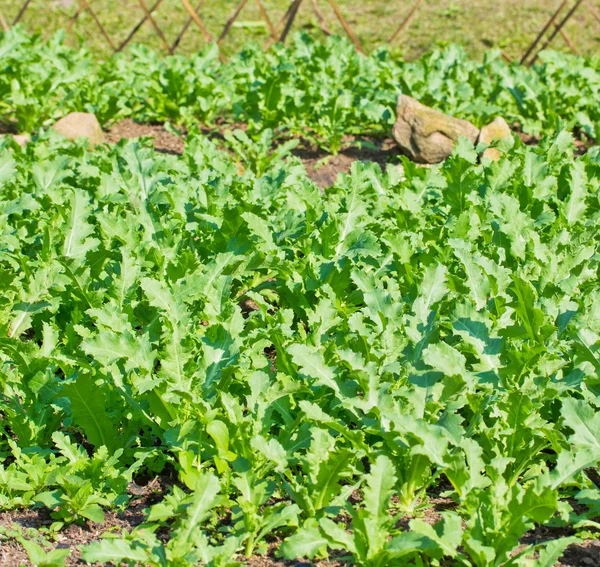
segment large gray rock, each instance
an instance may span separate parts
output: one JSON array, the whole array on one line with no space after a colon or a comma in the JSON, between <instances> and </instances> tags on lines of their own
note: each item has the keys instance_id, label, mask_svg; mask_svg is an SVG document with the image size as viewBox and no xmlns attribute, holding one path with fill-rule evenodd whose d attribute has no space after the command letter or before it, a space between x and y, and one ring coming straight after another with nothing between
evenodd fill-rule
<instances>
[{"instance_id":1,"label":"large gray rock","mask_svg":"<svg viewBox=\"0 0 600 567\"><path fill-rule=\"evenodd\" d=\"M511 131L509 126L503 117L498 117L493 121L482 128L479 135L478 143L482 143L491 144L494 140L498 140L511 137ZM497 161L501 157L501 152L495 148L488 148L482 153L482 158L487 158L493 161Z\"/></svg>"},{"instance_id":2,"label":"large gray rock","mask_svg":"<svg viewBox=\"0 0 600 567\"><path fill-rule=\"evenodd\" d=\"M406 95L400 95L397 104L397 120L393 128L393 136L403 152L414 161L421 163L436 163L444 160L451 154L455 143L459 137L465 137L475 144L479 135L479 130L470 122L452 117L424 105Z\"/></svg>"},{"instance_id":3,"label":"large gray rock","mask_svg":"<svg viewBox=\"0 0 600 567\"><path fill-rule=\"evenodd\" d=\"M70 140L76 140L82 138L87 138L91 147L104 142L104 135L101 127L95 115L90 113L73 112L57 121L52 127L56 131Z\"/></svg>"}]
</instances>

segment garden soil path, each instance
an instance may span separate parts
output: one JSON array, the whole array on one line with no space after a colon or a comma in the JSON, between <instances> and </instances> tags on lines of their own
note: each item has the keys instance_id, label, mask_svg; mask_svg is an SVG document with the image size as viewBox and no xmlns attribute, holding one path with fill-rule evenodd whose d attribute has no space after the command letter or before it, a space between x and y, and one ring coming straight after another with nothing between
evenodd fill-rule
<instances>
[{"instance_id":1,"label":"garden soil path","mask_svg":"<svg viewBox=\"0 0 600 567\"><path fill-rule=\"evenodd\" d=\"M106 512L104 524L88 522L83 525L71 525L62 530L57 537L53 547L73 550L65 563L65 567L80 567L87 564L80 559L79 547L99 540L102 534L108 531L119 533L123 530L129 531L140 525L145 517L144 510L159 501L165 496L173 482L173 478L157 477L144 486L134 485L129 488L133 497L127 509L121 513ZM555 567L600 567L600 540L587 540L587 541L569 546ZM33 528L38 529L47 527L53 522L46 509L28 509L0 513L0 526L9 530ZM349 564L336 561L311 562L307 560L285 561L269 556L256 556L244 563L248 567L349 567ZM32 566L23 548L15 540L0 544L0 567ZM543 543L557 538L572 535L573 531L560 528L550 528L538 525L520 540L523 545ZM429 523L433 524L441 519L440 512L453 508L456 504L448 498L432 496L430 502L433 506L425 510L422 519ZM409 518L401 518L398 522L399 526L408 527Z\"/></svg>"},{"instance_id":2,"label":"garden soil path","mask_svg":"<svg viewBox=\"0 0 600 567\"><path fill-rule=\"evenodd\" d=\"M356 161L373 162L377 163L384 169L387 162L394 156L398 156L399 152L395 143L392 138L362 138L348 136L344 141L345 148L339 154L334 156L319 148L300 146L294 150L293 154L300 158L305 165L308 175L321 189L333 186L339 173L349 173L352 162ZM166 130L162 124L143 124L137 123L130 119L126 119L113 125L105 134L106 140L112 143L117 143L123 138L128 139L145 136L153 138L155 149L160 152L175 154L183 153L185 145L185 138ZM217 141L222 140L222 132L208 129L202 129L207 136Z\"/></svg>"},{"instance_id":3,"label":"garden soil path","mask_svg":"<svg viewBox=\"0 0 600 567\"><path fill-rule=\"evenodd\" d=\"M291 153L301 159L311 180L323 190L332 186L340 173L349 173L353 161L372 162L379 164L384 171L388 162L397 162L400 152L393 138L348 136L343 141L343 149L336 155L331 155L324 150L315 146L300 145ZM105 134L106 140L114 144L124 138L128 139L145 136L153 138L155 149L160 152L179 155L183 153L185 146L185 128L180 136L168 130L161 124L139 124L130 119L124 119L111 127ZM201 128L209 138L222 143L225 128L219 129ZM581 156L594 144L590 141L584 142L576 136L575 143L575 152ZM515 131L526 145L537 145L540 139L517 130ZM243 129L245 125L231 125L231 128L239 127Z\"/></svg>"}]
</instances>

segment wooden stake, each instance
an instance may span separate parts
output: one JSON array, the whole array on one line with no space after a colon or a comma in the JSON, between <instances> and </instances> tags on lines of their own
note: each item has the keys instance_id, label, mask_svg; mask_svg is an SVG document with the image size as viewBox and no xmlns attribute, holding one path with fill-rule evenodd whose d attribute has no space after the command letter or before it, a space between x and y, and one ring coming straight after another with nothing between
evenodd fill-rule
<instances>
[{"instance_id":1,"label":"wooden stake","mask_svg":"<svg viewBox=\"0 0 600 567\"><path fill-rule=\"evenodd\" d=\"M151 13L148 9L144 1L145 0L138 0L139 5L141 6L144 12L146 17L151 23L168 53L172 54L171 48L164 35L162 31L154 19Z\"/></svg>"},{"instance_id":2,"label":"wooden stake","mask_svg":"<svg viewBox=\"0 0 600 567\"><path fill-rule=\"evenodd\" d=\"M589 10L592 15L597 22L600 23L600 16L595 8L592 4L589 4L588 7Z\"/></svg>"},{"instance_id":3,"label":"wooden stake","mask_svg":"<svg viewBox=\"0 0 600 567\"><path fill-rule=\"evenodd\" d=\"M294 5L294 1L292 1L290 5L275 27L276 33L279 34L279 30L280 30L287 20L291 12L291 10Z\"/></svg>"},{"instance_id":4,"label":"wooden stake","mask_svg":"<svg viewBox=\"0 0 600 567\"><path fill-rule=\"evenodd\" d=\"M246 4L248 0L241 0L241 1L230 17L227 21L223 30L217 41L220 44L229 32L231 27L239 15Z\"/></svg>"},{"instance_id":5,"label":"wooden stake","mask_svg":"<svg viewBox=\"0 0 600 567\"><path fill-rule=\"evenodd\" d=\"M567 4L568 0L563 0L549 20L529 47L526 52L521 59L520 63L524 64L529 56L533 51L546 32L553 24L560 13Z\"/></svg>"},{"instance_id":6,"label":"wooden stake","mask_svg":"<svg viewBox=\"0 0 600 567\"><path fill-rule=\"evenodd\" d=\"M20 20L29 5L31 1L32 0L25 0L25 1L17 15L13 22L13 25L16 25Z\"/></svg>"},{"instance_id":7,"label":"wooden stake","mask_svg":"<svg viewBox=\"0 0 600 567\"><path fill-rule=\"evenodd\" d=\"M576 55L580 55L579 51L572 41L568 35L564 30L565 29L560 29L559 31L565 42L568 46ZM557 25L555 22L554 26L557 27Z\"/></svg>"},{"instance_id":8,"label":"wooden stake","mask_svg":"<svg viewBox=\"0 0 600 567\"><path fill-rule=\"evenodd\" d=\"M117 48L117 52L121 51L126 47L146 21L148 16L144 15L144 17L136 24L127 37ZM150 12L154 12L160 5L164 0L157 0L154 5L150 8Z\"/></svg>"},{"instance_id":9,"label":"wooden stake","mask_svg":"<svg viewBox=\"0 0 600 567\"><path fill-rule=\"evenodd\" d=\"M186 33L190 26L193 20L190 16L174 42L171 47L171 51L174 52L178 46L185 33ZM200 10L203 4L203 0L200 1L195 10L196 14Z\"/></svg>"},{"instance_id":10,"label":"wooden stake","mask_svg":"<svg viewBox=\"0 0 600 567\"><path fill-rule=\"evenodd\" d=\"M73 26L79 17L83 10L83 4L81 1L78 6L77 10L74 15L70 18L66 31L69 34Z\"/></svg>"},{"instance_id":11,"label":"wooden stake","mask_svg":"<svg viewBox=\"0 0 600 567\"><path fill-rule=\"evenodd\" d=\"M536 61L540 53L548 47L552 41L572 16L582 3L585 0L578 0L557 26L553 32L529 63L529 67Z\"/></svg>"},{"instance_id":12,"label":"wooden stake","mask_svg":"<svg viewBox=\"0 0 600 567\"><path fill-rule=\"evenodd\" d=\"M269 16L263 5L261 0L256 0L256 2L263 18L267 24L272 38L276 40L277 38L277 34L272 22Z\"/></svg>"},{"instance_id":13,"label":"wooden stake","mask_svg":"<svg viewBox=\"0 0 600 567\"><path fill-rule=\"evenodd\" d=\"M285 24L288 20L293 8L295 7L296 1L292 0L286 11L274 27L275 32L275 36L269 38L265 44L263 49L267 50L271 45L279 40L280 31Z\"/></svg>"},{"instance_id":14,"label":"wooden stake","mask_svg":"<svg viewBox=\"0 0 600 567\"><path fill-rule=\"evenodd\" d=\"M213 43L214 39L208 30L205 26L202 20L192 6L188 0L182 0L183 5L202 33L205 39L209 43Z\"/></svg>"},{"instance_id":15,"label":"wooden stake","mask_svg":"<svg viewBox=\"0 0 600 567\"><path fill-rule=\"evenodd\" d=\"M287 36L289 32L303 0L294 0L288 11L289 16L288 17L283 31L279 39L280 42L284 43Z\"/></svg>"},{"instance_id":16,"label":"wooden stake","mask_svg":"<svg viewBox=\"0 0 600 567\"><path fill-rule=\"evenodd\" d=\"M103 35L115 53L116 52L116 48L108 34L95 13L89 4L88 0L81 0L81 1L85 8L89 11L96 23L100 29Z\"/></svg>"},{"instance_id":17,"label":"wooden stake","mask_svg":"<svg viewBox=\"0 0 600 567\"><path fill-rule=\"evenodd\" d=\"M390 44L394 42L401 33L411 22L420 6L421 6L423 0L417 0L408 14L403 21L402 21L397 29L392 36L389 41Z\"/></svg>"},{"instance_id":18,"label":"wooden stake","mask_svg":"<svg viewBox=\"0 0 600 567\"><path fill-rule=\"evenodd\" d=\"M364 54L365 52L358 38L355 34L353 30L344 17L334 0L328 0L334 11L337 17L345 31L355 46L358 51Z\"/></svg>"},{"instance_id":19,"label":"wooden stake","mask_svg":"<svg viewBox=\"0 0 600 567\"><path fill-rule=\"evenodd\" d=\"M318 0L312 0L313 8L317 16L318 21L322 31L326 36L332 35L332 33L323 14L320 9L318 5Z\"/></svg>"},{"instance_id":20,"label":"wooden stake","mask_svg":"<svg viewBox=\"0 0 600 567\"><path fill-rule=\"evenodd\" d=\"M0 25L5 32L9 30L8 24L7 23L3 15L0 12Z\"/></svg>"}]
</instances>

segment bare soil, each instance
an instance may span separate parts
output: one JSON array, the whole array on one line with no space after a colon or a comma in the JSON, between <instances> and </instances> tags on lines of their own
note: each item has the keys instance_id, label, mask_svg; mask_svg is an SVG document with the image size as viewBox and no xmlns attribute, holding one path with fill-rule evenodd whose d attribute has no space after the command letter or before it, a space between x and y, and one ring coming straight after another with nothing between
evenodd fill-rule
<instances>
[{"instance_id":1,"label":"bare soil","mask_svg":"<svg viewBox=\"0 0 600 567\"><path fill-rule=\"evenodd\" d=\"M340 173L349 173L353 161L373 162L377 163L384 169L387 162L400 154L392 138L372 138L348 136L344 141L344 149L337 155L331 155L319 148L312 146L302 146L292 152L304 162L308 176L322 189L332 186ZM148 137L153 138L155 149L161 152L173 154L182 154L185 146L185 131L182 137L167 131L162 124L139 124L130 119L126 119L113 125L105 134L106 140L112 143L118 143L122 138L129 139L139 137ZM218 130L211 130L205 129L206 135L215 141L223 141L222 133Z\"/></svg>"},{"instance_id":2,"label":"bare soil","mask_svg":"<svg viewBox=\"0 0 600 567\"><path fill-rule=\"evenodd\" d=\"M80 525L70 525L63 529L52 543L52 549L70 549L71 551L65 562L65 567L80 567L88 564L81 559L80 547L101 539L102 534L111 531L119 533L124 530L129 531L142 524L146 516L145 509L162 500L174 483L174 478L170 475L154 478L144 485L132 484L128 487L132 498L128 507L123 512L105 512L105 522L101 524L90 522ZM0 528L11 530L46 529L54 522L46 508L38 509L14 510L0 513ZM309 562L300 560L296 561L288 561L274 558L275 545L267 556L254 556L245 563L249 567L344 567L344 564L336 561ZM15 539L0 543L0 567L32 566L27 554L21 545Z\"/></svg>"},{"instance_id":3,"label":"bare soil","mask_svg":"<svg viewBox=\"0 0 600 567\"><path fill-rule=\"evenodd\" d=\"M153 478L147 485L141 486L134 483L130 485L129 490L133 497L128 506L123 512L105 512L105 522L101 524L90 522L80 525L69 525L60 532L52 548L70 549L71 553L64 564L68 567L87 564L80 559L81 555L79 547L99 540L102 534L113 530L119 532L124 529L129 531L143 522L146 516L144 510L162 499L174 482L169 476ZM9 529L39 529L48 528L54 521L50 516L48 509L37 509L17 510L0 513L0 526ZM31 562L20 544L15 541L9 541L0 545L0 567L12 567L18 565L30 566Z\"/></svg>"},{"instance_id":4,"label":"bare soil","mask_svg":"<svg viewBox=\"0 0 600 567\"><path fill-rule=\"evenodd\" d=\"M311 180L322 189L333 187L340 173L349 173L353 162L357 161L378 163L384 171L388 163L397 163L401 153L394 140L389 137L373 137L347 136L344 140L343 149L335 156L318 147L302 144L291 153L301 159ZM182 129L182 137L169 131L161 124L139 124L128 118L113 125L105 134L106 140L114 144L125 138L148 137L153 138L155 149L160 152L172 154L182 154L184 150L186 131ZM242 123L232 125L221 125L216 128L201 128L205 135L222 146L224 129L246 128ZM595 141L587 139L576 131L575 150L576 155L583 155L591 147L595 145ZM519 126L515 125L513 130L526 145L537 145L541 139L520 131Z\"/></svg>"},{"instance_id":5,"label":"bare soil","mask_svg":"<svg viewBox=\"0 0 600 567\"><path fill-rule=\"evenodd\" d=\"M292 153L301 158L312 181L323 189L334 185L339 174L349 172L353 161L371 162L378 163L384 171L388 162L401 154L393 139L389 138L374 138L352 137L348 136L344 141L344 148L336 155L331 155L319 148L311 147L298 148Z\"/></svg>"},{"instance_id":6,"label":"bare soil","mask_svg":"<svg viewBox=\"0 0 600 567\"><path fill-rule=\"evenodd\" d=\"M123 138L128 139L139 137L150 137L154 139L155 150L173 154L182 154L184 150L184 138L178 136L166 130L163 125L155 124L141 124L136 122L131 119L126 119L115 124L105 133L105 137L108 142L117 143Z\"/></svg>"},{"instance_id":7,"label":"bare soil","mask_svg":"<svg viewBox=\"0 0 600 567\"><path fill-rule=\"evenodd\" d=\"M80 567L87 564L81 560L80 547L99 540L102 534L108 531L129 531L142 523L145 517L144 510L164 497L173 483L172 477L158 477L153 479L144 486L133 484L129 490L133 497L127 509L122 512L107 512L104 524L87 523L83 525L70 525L60 532L53 543L53 548L71 549L71 552L65 563L66 567ZM555 567L600 567L600 540L588 540L579 544L569 546ZM46 509L28 509L0 513L0 527L10 529L47 528L53 521ZM247 567L350 567L348 563L337 560L313 562L306 560L290 561L274 558L275 544L266 556L256 556L246 561ZM11 540L2 543L0 547L0 567L32 566L27 554L18 542ZM552 528L544 526L538 526L533 530L527 533L521 540L522 545L537 544L574 534L570 528ZM419 517L430 524L434 524L442 518L441 512L455 508L456 504L450 498L434 496L429 501L430 507L424 510ZM397 526L407 528L411 517L404 516L398 519Z\"/></svg>"},{"instance_id":8,"label":"bare soil","mask_svg":"<svg viewBox=\"0 0 600 567\"><path fill-rule=\"evenodd\" d=\"M582 543L583 544L572 545L568 547L559 562L555 567L598 567L600 564L600 540L589 540Z\"/></svg>"}]
</instances>

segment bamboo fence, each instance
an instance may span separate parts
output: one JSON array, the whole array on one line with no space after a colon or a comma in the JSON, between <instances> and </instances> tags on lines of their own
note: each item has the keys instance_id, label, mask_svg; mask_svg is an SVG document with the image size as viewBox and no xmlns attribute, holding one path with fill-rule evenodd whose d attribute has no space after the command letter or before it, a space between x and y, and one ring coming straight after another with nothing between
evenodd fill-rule
<instances>
[{"instance_id":1,"label":"bamboo fence","mask_svg":"<svg viewBox=\"0 0 600 567\"><path fill-rule=\"evenodd\" d=\"M331 21L323 14L322 5L328 5L333 16L341 26L358 51L365 53L363 45L336 0L287 0L289 4L282 18L275 22L261 0L240 0L228 19L220 33L214 35L209 30L202 15L203 9L209 8L210 1L200 0L196 7L188 0L180 0L188 18L173 42L169 42L157 21L156 15L164 0L154 0L150 6L145 0L136 0L143 14L121 42L116 42L100 19L93 5L93 0L76 0L74 11L67 24L67 32L71 32L76 22L86 10L94 21L97 29L112 52L120 52L132 41L143 26L148 22L158 37L165 51L172 55L177 50L183 37L194 24L207 43L215 43L220 47L247 6L254 2L269 34L265 47L277 42L284 42L292 29L302 4L308 5L316 15L321 31L327 35L331 34ZM594 19L600 28L600 14L591 0L562 0L541 29L520 59L521 64L532 65L537 59L540 52L550 46L559 35L573 53L580 54L573 39L566 33L565 26L577 12L584 11ZM406 12L398 15L398 25L393 34L387 40L387 44L392 44L398 40L418 15L419 10L426 0L415 0ZM10 22L0 12L0 28L5 31L20 22L27 11L33 9L32 0L24 0L14 19ZM513 59L503 50L502 54L508 61Z\"/></svg>"}]
</instances>

